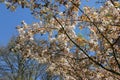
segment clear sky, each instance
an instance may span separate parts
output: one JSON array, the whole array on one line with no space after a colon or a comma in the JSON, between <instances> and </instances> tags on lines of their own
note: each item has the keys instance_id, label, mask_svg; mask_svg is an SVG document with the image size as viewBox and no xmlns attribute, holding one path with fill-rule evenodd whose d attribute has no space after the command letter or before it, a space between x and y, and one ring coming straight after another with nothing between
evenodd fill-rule
<instances>
[{"instance_id":1,"label":"clear sky","mask_svg":"<svg viewBox=\"0 0 120 80\"><path fill-rule=\"evenodd\" d=\"M6 6L4 4L0 4L0 45L6 45L12 36L17 34L17 30L15 28L18 24L19 26L22 20L23 20L28 24L32 24L32 22L34 22L39 21L35 19L30 13L31 13L29 9L25 9L17 8L18 9L14 12L9 11L11 10L6 9ZM85 1L84 2L83 4L86 5L88 5L92 7L94 6L95 7L99 6L96 4L94 4L96 0L89 0L90 2L89 3Z\"/></svg>"},{"instance_id":2,"label":"clear sky","mask_svg":"<svg viewBox=\"0 0 120 80\"><path fill-rule=\"evenodd\" d=\"M24 20L26 23L31 24L33 23L31 22L36 22L37 20L29 13L31 13L29 9L25 9L17 8L18 9L14 12L9 11L11 10L6 9L6 6L4 4L0 4L0 45L6 45L12 36L17 34L17 30L15 29L17 25L20 25L22 20Z\"/></svg>"}]
</instances>

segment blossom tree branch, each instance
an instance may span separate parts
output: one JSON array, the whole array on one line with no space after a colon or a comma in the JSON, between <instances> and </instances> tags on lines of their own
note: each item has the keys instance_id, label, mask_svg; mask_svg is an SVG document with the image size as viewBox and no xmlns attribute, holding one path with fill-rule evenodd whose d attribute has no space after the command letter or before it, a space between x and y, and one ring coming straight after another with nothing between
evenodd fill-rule
<instances>
[{"instance_id":1,"label":"blossom tree branch","mask_svg":"<svg viewBox=\"0 0 120 80\"><path fill-rule=\"evenodd\" d=\"M71 1L73 5L77 7L81 13L82 12L89 20L91 24L92 23L96 28L103 38L108 42L111 47L113 52L113 56L117 64L119 69L120 69L120 64L117 59L117 55L116 57L117 52L115 52L115 47L114 49L113 45L108 39L100 30L96 24L96 23L93 22L87 14L85 14L83 10L77 6L76 5L73 1ZM115 3L111 0L109 0L112 2L113 5Z\"/></svg>"},{"instance_id":2,"label":"blossom tree branch","mask_svg":"<svg viewBox=\"0 0 120 80\"><path fill-rule=\"evenodd\" d=\"M63 30L66 35L73 44L75 44L76 47L80 50L93 62L97 65L106 70L110 72L120 76L120 73L115 71L111 69L109 69L103 66L103 65L96 61L87 54L75 41L73 41L65 30L63 26L58 20L55 16L53 16L55 20L59 23Z\"/></svg>"}]
</instances>

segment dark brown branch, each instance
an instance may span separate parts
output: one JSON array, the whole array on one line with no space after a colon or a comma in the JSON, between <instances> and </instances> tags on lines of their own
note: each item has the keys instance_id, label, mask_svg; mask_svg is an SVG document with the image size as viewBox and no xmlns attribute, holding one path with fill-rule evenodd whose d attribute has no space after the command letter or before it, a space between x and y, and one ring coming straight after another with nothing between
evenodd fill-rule
<instances>
[{"instance_id":1,"label":"dark brown branch","mask_svg":"<svg viewBox=\"0 0 120 80\"><path fill-rule=\"evenodd\" d=\"M117 9L117 8L113 0L110 0L110 1L116 9Z\"/></svg>"},{"instance_id":2,"label":"dark brown branch","mask_svg":"<svg viewBox=\"0 0 120 80\"><path fill-rule=\"evenodd\" d=\"M102 37L108 42L111 47L113 52L113 56L117 64L119 69L120 69L120 64L117 59L116 55L115 50L112 44L108 39L100 30L97 25L93 22L91 20L87 14L85 14L83 10L77 6L76 5L75 3L71 1L73 5L77 7L81 13L82 12L90 21L90 23L92 23L96 28ZM113 0L111 0L111 1L112 1Z\"/></svg>"},{"instance_id":3,"label":"dark brown branch","mask_svg":"<svg viewBox=\"0 0 120 80\"><path fill-rule=\"evenodd\" d=\"M112 45L114 45L120 40L120 36L119 36Z\"/></svg>"},{"instance_id":4,"label":"dark brown branch","mask_svg":"<svg viewBox=\"0 0 120 80\"><path fill-rule=\"evenodd\" d=\"M113 5L115 6L114 2L112 1L114 0L110 0Z\"/></svg>"},{"instance_id":5,"label":"dark brown branch","mask_svg":"<svg viewBox=\"0 0 120 80\"><path fill-rule=\"evenodd\" d=\"M103 65L96 61L87 54L87 52L86 52L74 41L73 41L66 31L63 26L58 20L55 16L53 16L54 18L59 24L62 28L64 32L71 42L80 50L93 62L97 65L104 69L105 69L105 70L120 76L120 73L115 71L111 69L109 69L103 66Z\"/></svg>"}]
</instances>

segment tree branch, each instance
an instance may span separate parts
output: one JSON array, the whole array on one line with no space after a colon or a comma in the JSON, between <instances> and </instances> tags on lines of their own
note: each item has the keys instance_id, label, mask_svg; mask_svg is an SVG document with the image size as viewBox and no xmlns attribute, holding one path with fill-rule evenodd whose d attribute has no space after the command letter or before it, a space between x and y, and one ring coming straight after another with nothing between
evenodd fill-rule
<instances>
[{"instance_id":1,"label":"tree branch","mask_svg":"<svg viewBox=\"0 0 120 80\"><path fill-rule=\"evenodd\" d=\"M55 16L53 16L54 18L59 24L62 28L64 32L70 41L74 44L75 44L76 47L80 50L93 62L97 65L104 69L105 69L105 70L120 76L120 73L115 71L111 69L109 69L103 66L103 65L96 61L87 54L76 42L72 40L66 31L63 26L58 20Z\"/></svg>"},{"instance_id":2,"label":"tree branch","mask_svg":"<svg viewBox=\"0 0 120 80\"><path fill-rule=\"evenodd\" d=\"M119 69L120 69L120 64L117 59L117 58L114 47L113 46L113 45L108 39L100 30L96 24L91 20L87 14L85 14L83 10L77 6L76 5L73 1L71 1L73 5L77 7L81 13L82 12L90 21L90 23L92 23L96 28L100 34L109 44L110 45L113 52L113 56L117 64ZM113 0L111 0L111 1L112 1Z\"/></svg>"}]
</instances>

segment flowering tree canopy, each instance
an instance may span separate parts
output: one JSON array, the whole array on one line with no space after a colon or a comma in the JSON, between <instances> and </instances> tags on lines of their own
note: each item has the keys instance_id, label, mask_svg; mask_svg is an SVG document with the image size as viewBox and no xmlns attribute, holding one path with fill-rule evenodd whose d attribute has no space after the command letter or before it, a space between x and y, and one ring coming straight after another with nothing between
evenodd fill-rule
<instances>
[{"instance_id":1,"label":"flowering tree canopy","mask_svg":"<svg viewBox=\"0 0 120 80\"><path fill-rule=\"evenodd\" d=\"M16 27L19 33L19 34L17 38L15 48L11 49L12 51L21 53L25 58L31 57L37 60L41 63L48 63L48 69L46 70L52 74L60 75L66 80L78 80L93 79L97 80L101 79L112 80L119 80L120 76L120 4L119 0L113 1L115 0L108 0L99 8L92 8L87 6L81 7L82 3L82 0L4 0L2 1L6 4L7 8L13 11L15 10L17 6L21 6L23 8L28 8L32 11L32 15L41 20L39 21L41 22L29 25L22 21L21 25ZM85 31L87 30L89 32L83 32L87 34L81 34L78 32ZM36 39L35 37L40 37L40 39ZM44 38L42 40L42 37L46 37Z\"/></svg>"}]
</instances>

